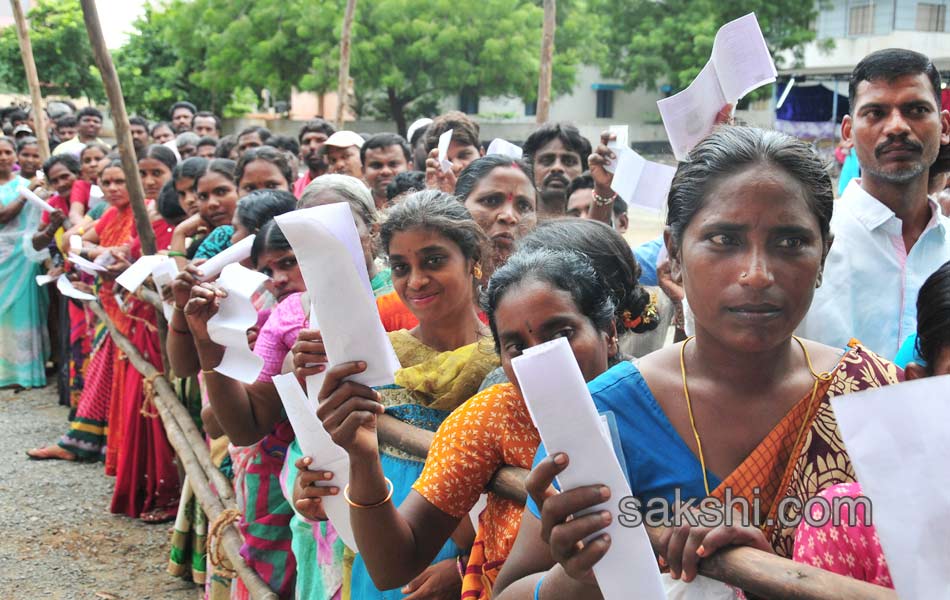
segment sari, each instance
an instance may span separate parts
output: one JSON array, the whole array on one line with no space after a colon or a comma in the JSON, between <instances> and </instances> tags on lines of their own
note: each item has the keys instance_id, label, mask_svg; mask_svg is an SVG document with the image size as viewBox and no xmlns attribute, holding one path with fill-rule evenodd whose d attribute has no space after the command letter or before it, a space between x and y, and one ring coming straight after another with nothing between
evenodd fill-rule
<instances>
[{"instance_id":1,"label":"sari","mask_svg":"<svg viewBox=\"0 0 950 600\"><path fill-rule=\"evenodd\" d=\"M50 341L46 325L49 301L46 289L38 286L35 281L42 260L49 257L47 250L35 251L32 245L32 236L37 231L40 220L40 209L28 201L16 216L0 227L0 386L41 387L46 385L45 361L50 351ZM0 205L6 206L18 200L21 188L27 188L28 180L15 175L11 181L0 186Z\"/></svg>"},{"instance_id":2,"label":"sari","mask_svg":"<svg viewBox=\"0 0 950 600\"><path fill-rule=\"evenodd\" d=\"M490 338L450 351L440 352L425 345L405 330L389 332L389 338L402 367L396 373L394 385L379 387L386 413L411 425L434 432L451 412L476 393L481 382L489 372L499 365L499 361ZM402 503L423 470L424 461L382 441L379 446L383 471L393 486L392 502L397 508ZM375 587L360 555L354 558L349 589L344 580L344 595L361 600L376 599L393 600L404 597L400 589L381 591ZM462 552L451 539L445 543L431 564L448 559L456 559Z\"/></svg>"},{"instance_id":3,"label":"sari","mask_svg":"<svg viewBox=\"0 0 950 600\"><path fill-rule=\"evenodd\" d=\"M830 402L836 396L897 383L903 380L903 372L895 365L852 341L834 369L821 380L815 395L810 391L792 408L734 471L723 479L707 470L706 474L711 490L710 496L723 501L728 488L733 499L744 498L751 507L758 501L760 507L756 522L777 555L791 559L797 519L805 502L832 486L855 481L855 473L843 444ZM646 508L655 500L663 500L668 507L681 500L706 498L703 473L698 459L669 421L636 366L631 363L621 363L591 382L589 388L598 411L615 417L621 447L618 456L625 465L632 492ZM781 501L789 496L798 502L784 502L782 518L776 519ZM536 517L541 518L537 506L529 499L527 506ZM547 455L542 444L535 459L535 465Z\"/></svg>"}]
</instances>

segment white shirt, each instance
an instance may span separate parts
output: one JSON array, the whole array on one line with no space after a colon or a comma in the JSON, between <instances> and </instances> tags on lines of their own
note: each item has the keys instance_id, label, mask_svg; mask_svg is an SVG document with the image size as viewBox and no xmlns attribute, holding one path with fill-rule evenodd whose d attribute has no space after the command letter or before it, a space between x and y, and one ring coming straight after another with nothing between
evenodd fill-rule
<instances>
[{"instance_id":1,"label":"white shirt","mask_svg":"<svg viewBox=\"0 0 950 600\"><path fill-rule=\"evenodd\" d=\"M803 337L841 348L853 337L887 360L895 357L903 340L916 331L917 323L916 305L918 293L925 279L950 259L950 219L942 215L936 201L929 199L932 216L924 231L908 253L902 237L902 222L892 211L862 188L858 179L850 182L843 195L836 201L831 226L835 238L825 265L822 285L816 292L811 307L797 332Z\"/></svg>"}]
</instances>

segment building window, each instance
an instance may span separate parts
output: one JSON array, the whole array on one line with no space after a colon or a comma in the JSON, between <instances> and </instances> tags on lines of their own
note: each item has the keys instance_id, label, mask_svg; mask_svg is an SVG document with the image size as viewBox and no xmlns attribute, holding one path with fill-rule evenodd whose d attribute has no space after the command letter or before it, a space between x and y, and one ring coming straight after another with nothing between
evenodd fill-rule
<instances>
[{"instance_id":1,"label":"building window","mask_svg":"<svg viewBox=\"0 0 950 600\"><path fill-rule=\"evenodd\" d=\"M479 97L476 91L466 90L459 95L459 110L464 113L469 114L478 114L479 110Z\"/></svg>"},{"instance_id":2,"label":"building window","mask_svg":"<svg viewBox=\"0 0 950 600\"><path fill-rule=\"evenodd\" d=\"M596 92L596 118L613 118L614 110L614 90L610 89L598 89Z\"/></svg>"},{"instance_id":3,"label":"building window","mask_svg":"<svg viewBox=\"0 0 950 600\"><path fill-rule=\"evenodd\" d=\"M941 32L945 31L946 15L946 5L929 3L917 3L916 30L930 32Z\"/></svg>"},{"instance_id":4,"label":"building window","mask_svg":"<svg viewBox=\"0 0 950 600\"><path fill-rule=\"evenodd\" d=\"M525 102L524 112L524 116L537 116L537 100L529 102Z\"/></svg>"},{"instance_id":5,"label":"building window","mask_svg":"<svg viewBox=\"0 0 950 600\"><path fill-rule=\"evenodd\" d=\"M848 33L853 36L860 35L867 35L873 32L874 4L868 4L860 6L854 6L850 8L849 19L849 28Z\"/></svg>"}]
</instances>

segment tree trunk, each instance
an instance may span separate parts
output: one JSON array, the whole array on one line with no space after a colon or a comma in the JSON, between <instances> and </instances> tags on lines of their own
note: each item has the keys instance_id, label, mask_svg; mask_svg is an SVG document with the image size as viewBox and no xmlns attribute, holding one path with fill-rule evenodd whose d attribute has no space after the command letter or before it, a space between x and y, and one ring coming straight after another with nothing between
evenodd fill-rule
<instances>
[{"instance_id":1,"label":"tree trunk","mask_svg":"<svg viewBox=\"0 0 950 600\"><path fill-rule=\"evenodd\" d=\"M37 71L32 50L27 22L19 0L10 0L15 20L20 50L31 98L33 110L35 133L39 142L41 158L45 161L50 155L49 140L46 130L44 110Z\"/></svg>"},{"instance_id":2,"label":"tree trunk","mask_svg":"<svg viewBox=\"0 0 950 600\"><path fill-rule=\"evenodd\" d=\"M342 29L340 45L340 63L338 85L338 101L336 119L336 129L343 129L349 86L349 70L351 39L351 32L356 4L356 0L347 0Z\"/></svg>"},{"instance_id":3,"label":"tree trunk","mask_svg":"<svg viewBox=\"0 0 950 600\"><path fill-rule=\"evenodd\" d=\"M536 117L537 124L544 124L549 118L551 99L552 75L552 65L556 24L556 0L543 0L544 17L541 49L540 68Z\"/></svg>"},{"instance_id":4,"label":"tree trunk","mask_svg":"<svg viewBox=\"0 0 950 600\"><path fill-rule=\"evenodd\" d=\"M400 100L397 95L395 89L391 88L387 88L387 93L390 109L390 114L395 122L397 133L405 138L407 129L405 113L405 103Z\"/></svg>"}]
</instances>

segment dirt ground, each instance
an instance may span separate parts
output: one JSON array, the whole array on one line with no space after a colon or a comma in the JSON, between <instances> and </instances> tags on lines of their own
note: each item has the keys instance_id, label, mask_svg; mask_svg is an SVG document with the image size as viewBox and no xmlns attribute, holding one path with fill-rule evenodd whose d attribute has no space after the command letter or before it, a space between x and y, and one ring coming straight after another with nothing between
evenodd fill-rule
<instances>
[{"instance_id":1,"label":"dirt ground","mask_svg":"<svg viewBox=\"0 0 950 600\"><path fill-rule=\"evenodd\" d=\"M114 482L104 472L102 463L66 463L58 461L29 461L24 454L26 449L55 441L67 428L67 409L57 404L55 383L45 388L13 394L10 390L0 390L0 597L4 600L193 600L200 597L198 589L191 583L174 578L166 573L171 524L150 525L108 512Z\"/></svg>"}]
</instances>

